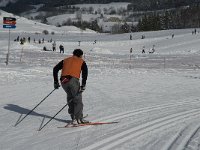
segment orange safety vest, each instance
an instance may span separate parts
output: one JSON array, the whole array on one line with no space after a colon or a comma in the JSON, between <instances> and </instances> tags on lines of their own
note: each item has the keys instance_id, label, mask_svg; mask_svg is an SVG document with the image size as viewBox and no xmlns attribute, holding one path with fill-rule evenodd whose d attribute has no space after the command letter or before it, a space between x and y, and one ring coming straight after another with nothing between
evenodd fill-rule
<instances>
[{"instance_id":1,"label":"orange safety vest","mask_svg":"<svg viewBox=\"0 0 200 150\"><path fill-rule=\"evenodd\" d=\"M84 61L83 59L76 56L74 56L64 59L63 64L63 66L61 76L65 76L69 75L76 78L80 78L81 70L82 65Z\"/></svg>"}]
</instances>

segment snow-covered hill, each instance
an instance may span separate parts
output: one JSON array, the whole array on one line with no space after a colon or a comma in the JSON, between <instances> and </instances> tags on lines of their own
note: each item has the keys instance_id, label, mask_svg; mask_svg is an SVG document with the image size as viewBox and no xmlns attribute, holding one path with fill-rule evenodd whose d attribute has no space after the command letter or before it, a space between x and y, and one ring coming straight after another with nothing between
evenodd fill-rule
<instances>
[{"instance_id":1,"label":"snow-covered hill","mask_svg":"<svg viewBox=\"0 0 200 150\"><path fill-rule=\"evenodd\" d=\"M61 26L70 20L70 22L76 22L78 21L77 17L77 13L78 15L81 11L81 19L82 21L86 21L91 23L92 21L97 20L98 24L103 30L105 32L110 32L111 30L110 28L116 24L119 24L119 22L114 21L112 22L108 20L111 18L117 18L122 21L125 17L123 12L127 10L127 8L130 3L124 2L112 2L114 3L102 4L83 4L71 5L71 7L78 8L74 13L72 13L68 12L59 14L52 16L46 18L48 24L56 26ZM27 18L37 18L37 16L41 16L38 18L46 17L46 13L48 12L42 11L38 11L39 8L44 5L40 4L42 5L37 5L33 6L35 7L34 9L27 12L22 13L21 15ZM115 14L110 14L111 12L115 12ZM62 7L58 9L63 9ZM91 9L93 11L88 11ZM105 26L109 26L110 27L105 27ZM103 18L102 16L103 14Z\"/></svg>"},{"instance_id":2,"label":"snow-covered hill","mask_svg":"<svg viewBox=\"0 0 200 150\"><path fill-rule=\"evenodd\" d=\"M9 62L6 67L5 60L8 49L8 30L0 29L0 130L0 149L3 150L75 150L175 150L181 150L185 149L198 150L200 143L200 126L199 122L200 114L200 101L199 96L200 82L200 33L192 34L193 29L159 31L153 32L144 32L132 33L133 40L129 40L130 34L110 35L87 32L79 33L75 32L71 27L67 28L68 34L60 34L63 29L32 22L23 18L17 18L17 28L11 31L11 42ZM62 88L53 92L50 96L25 119L16 127L14 126L18 119L26 114L53 90L53 84L52 69L62 59L72 54L74 48L82 48L85 54L84 59L88 65L89 73L86 89L83 94L84 114L89 114L87 119L91 121L117 121L120 123L109 125L93 126L65 129L56 127L63 126L71 120L66 108L61 112L41 131L36 131L66 104L66 95ZM45 29L51 31L56 31L57 34L51 36L57 43L57 48L56 52L48 51L42 51L44 46L51 50L52 43L47 42L50 36L44 36L45 40L43 44L34 43L32 38L43 38L43 35L35 35L35 32L40 32ZM21 45L13 40L18 36L23 37L31 36L31 41ZM58 48L61 43L65 48L65 54L60 54ZM155 53L147 53L155 44ZM142 54L142 49L145 45L146 54ZM146 39L141 39L141 35L145 35ZM130 57L130 48L134 50Z\"/></svg>"},{"instance_id":3,"label":"snow-covered hill","mask_svg":"<svg viewBox=\"0 0 200 150\"><path fill-rule=\"evenodd\" d=\"M0 10L0 26L3 26L3 17L15 17L17 19L16 22L16 29L12 30L12 32L16 32L23 33L21 32L30 33L41 33L45 30L49 31L49 33L53 33L52 32L61 34L72 33L94 33L94 31L88 29L86 30L80 30L79 28L72 26L57 27L53 25L48 25L33 21L23 17L16 16L10 13L8 13L4 11ZM6 29L2 29L0 32L5 32L8 30ZM30 29L31 27L31 31Z\"/></svg>"}]
</instances>

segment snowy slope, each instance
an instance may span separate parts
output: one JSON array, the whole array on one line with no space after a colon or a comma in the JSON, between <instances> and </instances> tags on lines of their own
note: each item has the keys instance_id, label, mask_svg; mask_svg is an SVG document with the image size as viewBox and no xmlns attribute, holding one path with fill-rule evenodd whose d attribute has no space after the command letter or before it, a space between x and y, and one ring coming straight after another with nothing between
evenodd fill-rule
<instances>
[{"instance_id":1,"label":"snowy slope","mask_svg":"<svg viewBox=\"0 0 200 150\"><path fill-rule=\"evenodd\" d=\"M132 33L133 40L129 40L129 34L113 35L91 33L76 33L66 34L58 33L51 38L56 39L58 49L59 44L63 44L65 48L65 54L60 54L58 50L56 52L48 51L42 51L43 45L51 49L51 44L46 41L43 44L33 43L32 39L36 36L33 31L40 31L45 28L42 24L37 24L37 28L30 25L32 22L24 21L24 27L26 26L26 34L19 28L11 32L11 37L10 58L8 66L5 65L5 58L7 51L7 39L8 31L0 32L0 115L0 149L3 150L73 150L75 149L90 150L180 150L187 149L198 150L200 142L200 126L199 122L200 114L199 83L200 63L199 59L200 53L200 34L192 35L191 29L136 33ZM20 123L17 127L13 127L22 113L23 116L53 90L53 84L52 69L60 60L70 55L75 48L82 48L85 54L85 59L88 65L89 73L86 90L83 94L84 109L84 113L89 115L87 119L94 121L119 121L118 124L109 125L84 127L69 129L61 129L56 127L65 125L70 119L66 108L41 131L36 131L66 104L66 96L62 88L53 92L33 113ZM31 36L31 43L27 43L23 46L18 43L13 41L18 35L27 37ZM149 54L146 52L155 45L155 54ZM130 60L129 49L133 47L133 53ZM143 45L145 46L146 54L141 53ZM51 26L45 26L46 30L52 30ZM146 39L141 39L141 35L145 35ZM171 36L174 33L175 35L172 40ZM78 46L78 41L81 41L80 46ZM94 45L94 40L98 41Z\"/></svg>"},{"instance_id":2,"label":"snowy slope","mask_svg":"<svg viewBox=\"0 0 200 150\"><path fill-rule=\"evenodd\" d=\"M0 26L3 26L3 17L14 17L18 20L16 20L16 25L17 29L16 30L12 30L12 32L27 33L25 32L32 33L41 33L45 30L48 30L50 34L51 32L63 34L68 33L83 33L81 32L89 33L93 32L94 34L94 31L90 30L86 29L88 30L81 31L80 29L73 26L64 26L59 28L54 26L48 25L33 21L27 19L23 17L16 16L10 13L5 12L1 10L0 11ZM0 32L7 31L7 29L2 29ZM31 27L31 31L30 29Z\"/></svg>"}]
</instances>

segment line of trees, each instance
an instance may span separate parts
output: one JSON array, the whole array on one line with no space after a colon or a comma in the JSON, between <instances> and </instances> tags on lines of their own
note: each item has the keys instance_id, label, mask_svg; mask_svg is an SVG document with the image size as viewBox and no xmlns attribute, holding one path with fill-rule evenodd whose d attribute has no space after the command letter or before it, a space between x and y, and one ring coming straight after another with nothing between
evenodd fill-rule
<instances>
[{"instance_id":1,"label":"line of trees","mask_svg":"<svg viewBox=\"0 0 200 150\"><path fill-rule=\"evenodd\" d=\"M200 27L200 5L198 4L196 5L194 5L183 8L171 10L167 10L161 13L155 12L153 12L149 14L144 15L144 17L143 18L139 20L139 22L137 26L138 31L148 31L153 30L172 29L191 28L195 28Z\"/></svg>"},{"instance_id":2,"label":"line of trees","mask_svg":"<svg viewBox=\"0 0 200 150\"><path fill-rule=\"evenodd\" d=\"M82 30L86 30L87 28L98 32L102 32L102 28L98 25L97 20L95 20L90 22L86 21L72 21L69 17L69 19L61 24L57 24L58 27L65 26L75 26L81 29Z\"/></svg>"},{"instance_id":3,"label":"line of trees","mask_svg":"<svg viewBox=\"0 0 200 150\"><path fill-rule=\"evenodd\" d=\"M104 4L114 2L129 2L130 4L128 7L128 11L138 11L157 10L162 9L177 8L181 6L185 6L197 3L200 3L200 0L19 0L14 3L11 3L11 2L5 7L0 8L4 10L12 13L19 14L32 8L33 8L33 5L44 4L41 11L45 11L47 10L51 11L58 7L73 5L78 4Z\"/></svg>"}]
</instances>

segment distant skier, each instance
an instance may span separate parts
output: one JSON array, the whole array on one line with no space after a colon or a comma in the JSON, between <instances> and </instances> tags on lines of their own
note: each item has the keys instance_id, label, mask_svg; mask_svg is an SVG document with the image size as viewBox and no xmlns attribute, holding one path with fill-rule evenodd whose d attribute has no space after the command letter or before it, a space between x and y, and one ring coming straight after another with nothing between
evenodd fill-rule
<instances>
[{"instance_id":1,"label":"distant skier","mask_svg":"<svg viewBox=\"0 0 200 150\"><path fill-rule=\"evenodd\" d=\"M59 46L60 52L60 53L64 53L64 46L62 45Z\"/></svg>"},{"instance_id":2,"label":"distant skier","mask_svg":"<svg viewBox=\"0 0 200 150\"><path fill-rule=\"evenodd\" d=\"M130 33L130 40L132 40L132 35Z\"/></svg>"},{"instance_id":3,"label":"distant skier","mask_svg":"<svg viewBox=\"0 0 200 150\"><path fill-rule=\"evenodd\" d=\"M174 34L172 34L172 40L174 38Z\"/></svg>"},{"instance_id":4,"label":"distant skier","mask_svg":"<svg viewBox=\"0 0 200 150\"><path fill-rule=\"evenodd\" d=\"M130 59L131 61L133 49L131 47L130 52Z\"/></svg>"},{"instance_id":5,"label":"distant skier","mask_svg":"<svg viewBox=\"0 0 200 150\"><path fill-rule=\"evenodd\" d=\"M155 45L153 45L153 48L148 52L151 53L153 54L155 51Z\"/></svg>"},{"instance_id":6,"label":"distant skier","mask_svg":"<svg viewBox=\"0 0 200 150\"><path fill-rule=\"evenodd\" d=\"M29 36L28 38L28 42L30 43L30 39L31 40Z\"/></svg>"},{"instance_id":7,"label":"distant skier","mask_svg":"<svg viewBox=\"0 0 200 150\"><path fill-rule=\"evenodd\" d=\"M47 51L47 49L45 45L43 48L44 51Z\"/></svg>"},{"instance_id":8,"label":"distant skier","mask_svg":"<svg viewBox=\"0 0 200 150\"><path fill-rule=\"evenodd\" d=\"M55 51L56 51L56 44L55 40L52 44L52 50Z\"/></svg>"},{"instance_id":9,"label":"distant skier","mask_svg":"<svg viewBox=\"0 0 200 150\"><path fill-rule=\"evenodd\" d=\"M152 49L152 53L156 52L155 51L155 45L153 45Z\"/></svg>"},{"instance_id":10,"label":"distant skier","mask_svg":"<svg viewBox=\"0 0 200 150\"><path fill-rule=\"evenodd\" d=\"M142 53L145 53L145 46L143 46L142 51Z\"/></svg>"},{"instance_id":11,"label":"distant skier","mask_svg":"<svg viewBox=\"0 0 200 150\"><path fill-rule=\"evenodd\" d=\"M84 52L80 49L75 49L73 52L73 56L66 58L58 63L53 69L54 84L54 88L57 89L60 87L58 80L58 74L59 70L62 70L60 80L62 87L67 94L67 99L68 105L69 107L68 112L70 115L72 120L72 124L76 125L82 123L86 123L90 122L86 120L83 117L83 109L82 96L82 92L85 90L87 77L88 75L88 69L86 63L82 58ZM80 74L82 74L82 83L80 87L79 77L80 79Z\"/></svg>"}]
</instances>

